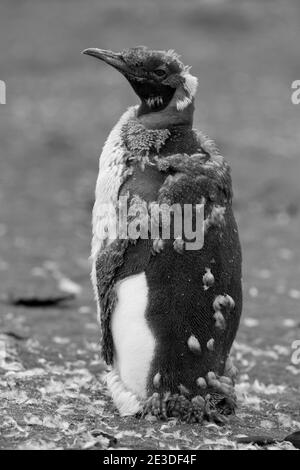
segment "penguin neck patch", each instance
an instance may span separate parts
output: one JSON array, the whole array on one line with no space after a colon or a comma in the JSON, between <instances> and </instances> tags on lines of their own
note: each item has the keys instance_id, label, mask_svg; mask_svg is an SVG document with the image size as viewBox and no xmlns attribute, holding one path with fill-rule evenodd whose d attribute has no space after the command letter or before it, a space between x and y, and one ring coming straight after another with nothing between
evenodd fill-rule
<instances>
[{"instance_id":1,"label":"penguin neck patch","mask_svg":"<svg viewBox=\"0 0 300 470\"><path fill-rule=\"evenodd\" d=\"M96 185L95 198L95 202L93 210L93 230L92 249L91 256L92 260L96 260L97 255L103 246L105 238L104 231L110 217L110 214L107 208L111 204L116 207L120 187L126 178L126 156L127 150L122 137L122 129L124 125L135 117L136 113L136 107L131 107L124 113L109 135L105 143L100 157L99 166L99 172Z\"/></svg>"},{"instance_id":2,"label":"penguin neck patch","mask_svg":"<svg viewBox=\"0 0 300 470\"><path fill-rule=\"evenodd\" d=\"M148 157L151 152L159 153L161 149L165 144L171 133L168 129L148 129L136 119L132 119L127 122L123 125L121 134L124 144L128 150L135 158L144 157Z\"/></svg>"}]
</instances>

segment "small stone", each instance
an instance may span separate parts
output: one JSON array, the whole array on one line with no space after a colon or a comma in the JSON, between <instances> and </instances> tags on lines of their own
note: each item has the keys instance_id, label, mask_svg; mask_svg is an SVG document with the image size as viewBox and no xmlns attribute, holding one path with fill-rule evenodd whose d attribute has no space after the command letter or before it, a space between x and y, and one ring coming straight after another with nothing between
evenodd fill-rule
<instances>
[{"instance_id":1,"label":"small stone","mask_svg":"<svg viewBox=\"0 0 300 470\"><path fill-rule=\"evenodd\" d=\"M249 295L254 298L256 298L258 295L258 289L255 287L251 287L249 290Z\"/></svg>"},{"instance_id":2,"label":"small stone","mask_svg":"<svg viewBox=\"0 0 300 470\"><path fill-rule=\"evenodd\" d=\"M283 319L283 323L282 321L284 327L293 328L297 326L297 322L293 319L285 319L284 321Z\"/></svg>"},{"instance_id":3,"label":"small stone","mask_svg":"<svg viewBox=\"0 0 300 470\"><path fill-rule=\"evenodd\" d=\"M293 253L290 249L286 248L281 248L279 251L279 255L281 259L285 260L289 260L292 259L293 255Z\"/></svg>"},{"instance_id":4,"label":"small stone","mask_svg":"<svg viewBox=\"0 0 300 470\"><path fill-rule=\"evenodd\" d=\"M207 349L210 351L214 351L214 347L215 341L212 337L207 343Z\"/></svg>"},{"instance_id":5,"label":"small stone","mask_svg":"<svg viewBox=\"0 0 300 470\"><path fill-rule=\"evenodd\" d=\"M258 276L262 279L268 279L270 278L272 274L270 270L266 269L262 269L258 271Z\"/></svg>"},{"instance_id":6,"label":"small stone","mask_svg":"<svg viewBox=\"0 0 300 470\"><path fill-rule=\"evenodd\" d=\"M291 289L289 292L289 296L294 299L300 299L300 291L296 289Z\"/></svg>"},{"instance_id":7,"label":"small stone","mask_svg":"<svg viewBox=\"0 0 300 470\"><path fill-rule=\"evenodd\" d=\"M248 317L249 318L244 318L243 322L245 326L251 328L255 327L259 325L259 321L256 319Z\"/></svg>"}]
</instances>

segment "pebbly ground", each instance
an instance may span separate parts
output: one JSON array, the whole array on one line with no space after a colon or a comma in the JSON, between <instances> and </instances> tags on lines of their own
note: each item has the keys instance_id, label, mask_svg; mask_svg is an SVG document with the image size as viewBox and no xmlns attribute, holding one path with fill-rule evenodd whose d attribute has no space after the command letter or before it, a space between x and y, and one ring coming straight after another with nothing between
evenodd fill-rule
<instances>
[{"instance_id":1,"label":"pebbly ground","mask_svg":"<svg viewBox=\"0 0 300 470\"><path fill-rule=\"evenodd\" d=\"M101 2L90 0L87 8L75 0L63 3L29 0L19 5L4 0L0 24L0 42L8 46L1 55L1 78L7 82L7 105L0 105L0 242L0 449L80 448L203 449L238 448L234 438L241 435L263 434L279 439L300 428L300 364L292 364L293 342L300 339L299 178L299 108L290 103L290 83L297 78L299 5L296 0L270 2L221 0L212 2L172 1L171 11L166 1L160 8L155 2ZM173 420L165 422L118 418L101 379L106 368L99 359L98 330L89 273L90 216L97 170L97 156L106 134L125 108L136 101L125 81L115 72L80 55L79 51L91 45L115 49L142 43L155 47L175 48L182 54L200 80L195 123L218 141L233 170L235 204L244 254L244 312L233 352L240 374L237 387L239 402L237 413L226 426L180 424ZM291 444L281 444L274 447L292 448Z\"/></svg>"},{"instance_id":2,"label":"pebbly ground","mask_svg":"<svg viewBox=\"0 0 300 470\"><path fill-rule=\"evenodd\" d=\"M104 449L110 447L126 449L207 449L236 448L235 437L243 435L253 435L262 434L280 439L300 428L299 405L299 368L291 363L291 343L299 337L299 320L297 313L293 314L292 305L297 303L297 291L290 282L287 286L288 291L283 293L282 281L290 263L285 259L292 248L276 249L278 267L259 268L259 259L245 291L245 311L233 352L240 374L237 387L239 402L237 413L223 428L213 424L195 425L180 424L173 420L164 422L119 418L103 384L103 374L105 367L99 359L98 332L86 266L70 272L73 280L55 274L58 265L48 261L28 269L22 282L27 284L27 290L15 287L13 299L3 301L1 308L0 361L1 427L0 448L83 448ZM52 303L65 291L75 293L78 297L65 301L61 306L37 307L12 306L9 302L23 299L31 299L34 295L40 300L46 298ZM274 247L261 249L266 253L274 259ZM288 315L283 315L281 310L288 303L291 309Z\"/></svg>"}]
</instances>

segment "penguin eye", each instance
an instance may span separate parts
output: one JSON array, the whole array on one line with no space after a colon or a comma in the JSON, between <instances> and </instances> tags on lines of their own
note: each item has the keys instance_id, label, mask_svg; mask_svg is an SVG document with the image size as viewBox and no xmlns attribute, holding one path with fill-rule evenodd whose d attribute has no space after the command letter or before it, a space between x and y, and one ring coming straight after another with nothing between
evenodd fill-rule
<instances>
[{"instance_id":1,"label":"penguin eye","mask_svg":"<svg viewBox=\"0 0 300 470\"><path fill-rule=\"evenodd\" d=\"M166 71L165 70L161 68L156 68L158 69L154 70L154 74L159 77L161 78L162 77L166 75Z\"/></svg>"}]
</instances>

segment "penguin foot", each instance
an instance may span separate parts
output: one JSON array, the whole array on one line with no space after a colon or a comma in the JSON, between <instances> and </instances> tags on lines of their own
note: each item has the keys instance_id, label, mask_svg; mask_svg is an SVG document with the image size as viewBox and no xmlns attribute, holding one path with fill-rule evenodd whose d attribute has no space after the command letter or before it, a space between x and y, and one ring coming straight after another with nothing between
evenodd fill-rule
<instances>
[{"instance_id":1,"label":"penguin foot","mask_svg":"<svg viewBox=\"0 0 300 470\"><path fill-rule=\"evenodd\" d=\"M156 392L145 402L140 416L152 415L159 419L165 420L169 418L175 418L183 422L190 423L201 423L205 420L221 425L228 423L228 416L235 413L236 403L236 399L233 382L227 377L222 376L217 379L214 389L211 393L207 393L205 397L197 395L192 398L183 393L173 394L169 392L162 394ZM212 382L208 385L212 386Z\"/></svg>"},{"instance_id":2,"label":"penguin foot","mask_svg":"<svg viewBox=\"0 0 300 470\"><path fill-rule=\"evenodd\" d=\"M162 397L159 393L155 392L152 396L148 398L143 407L141 417L145 417L147 415L151 415L161 419L165 419L168 417L167 414L167 401L169 397L168 393L163 396Z\"/></svg>"},{"instance_id":3,"label":"penguin foot","mask_svg":"<svg viewBox=\"0 0 300 470\"><path fill-rule=\"evenodd\" d=\"M188 412L184 417L183 421L187 422L188 423L202 423L204 418L205 401L202 396L199 395L192 398L190 407L189 408Z\"/></svg>"},{"instance_id":4,"label":"penguin foot","mask_svg":"<svg viewBox=\"0 0 300 470\"><path fill-rule=\"evenodd\" d=\"M223 376L219 376L217 377L214 372L209 372L206 377L206 378L207 383L213 391L214 392L220 395L223 395L227 397L232 399L234 402L236 399L235 390L234 386L234 382L232 378L225 375Z\"/></svg>"},{"instance_id":5,"label":"penguin foot","mask_svg":"<svg viewBox=\"0 0 300 470\"><path fill-rule=\"evenodd\" d=\"M214 422L215 424L222 425L226 424L228 421L228 416L235 413L236 404L236 400L234 396L226 396L216 393L207 394L205 398L205 405L204 418L210 422Z\"/></svg>"},{"instance_id":6,"label":"penguin foot","mask_svg":"<svg viewBox=\"0 0 300 470\"><path fill-rule=\"evenodd\" d=\"M199 395L192 398L191 400L182 394L172 394L169 392L161 396L159 393L154 393L146 402L143 407L142 416L151 415L155 416L160 419L176 418L181 421L189 423L202 423L205 409L205 399Z\"/></svg>"}]
</instances>

